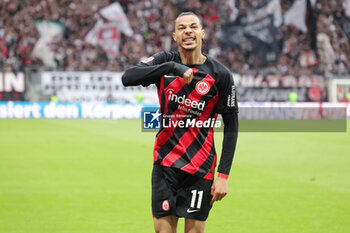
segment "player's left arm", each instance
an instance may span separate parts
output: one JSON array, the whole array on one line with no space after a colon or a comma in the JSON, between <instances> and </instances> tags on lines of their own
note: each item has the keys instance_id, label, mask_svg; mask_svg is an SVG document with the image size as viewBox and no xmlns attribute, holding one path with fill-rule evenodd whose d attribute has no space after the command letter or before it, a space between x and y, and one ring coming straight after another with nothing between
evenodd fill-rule
<instances>
[{"instance_id":1,"label":"player's left arm","mask_svg":"<svg viewBox=\"0 0 350 233\"><path fill-rule=\"evenodd\" d=\"M227 185L227 181L230 171L232 164L237 142L238 132L238 108L236 94L236 90L233 78L230 72L227 70L222 76L222 78L218 81L217 85L219 90L219 97L220 99L217 111L219 113L221 113L223 119L224 125L224 135L222 147L222 151L220 161L218 168L218 177L214 181L212 186L211 193L212 197L211 204L215 201L219 201L227 194L228 190Z\"/></svg>"},{"instance_id":2,"label":"player's left arm","mask_svg":"<svg viewBox=\"0 0 350 233\"><path fill-rule=\"evenodd\" d=\"M218 177L215 179L211 189L211 193L212 197L211 204L215 201L220 201L224 197L225 197L228 191L227 181L232 164L237 141L238 133L238 118L237 113L224 113L222 115L224 123L224 135L222 147L222 151L219 165L218 170Z\"/></svg>"}]
</instances>

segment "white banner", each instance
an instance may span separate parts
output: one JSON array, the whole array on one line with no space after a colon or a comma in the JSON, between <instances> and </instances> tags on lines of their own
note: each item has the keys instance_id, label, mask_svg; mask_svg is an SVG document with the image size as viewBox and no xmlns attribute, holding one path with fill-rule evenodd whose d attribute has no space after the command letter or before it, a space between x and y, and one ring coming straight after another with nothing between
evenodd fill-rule
<instances>
[{"instance_id":1,"label":"white banner","mask_svg":"<svg viewBox=\"0 0 350 233\"><path fill-rule=\"evenodd\" d=\"M142 102L143 103L158 103L157 90L154 84L145 88L140 86L132 87L124 87L121 81L122 72L42 72L41 87L44 95L48 95L55 94L60 102L82 102L86 101L109 102L134 103Z\"/></svg>"}]
</instances>

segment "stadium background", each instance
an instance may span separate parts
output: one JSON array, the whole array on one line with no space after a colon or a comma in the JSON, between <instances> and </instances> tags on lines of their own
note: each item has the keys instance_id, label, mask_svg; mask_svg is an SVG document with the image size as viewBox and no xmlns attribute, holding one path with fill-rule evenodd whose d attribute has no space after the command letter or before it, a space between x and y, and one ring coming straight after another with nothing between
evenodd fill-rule
<instances>
[{"instance_id":1,"label":"stadium background","mask_svg":"<svg viewBox=\"0 0 350 233\"><path fill-rule=\"evenodd\" d=\"M348 108L350 98L350 0L248 0L244 1L234 0L223 1L189 0L100 1L84 0L69 1L33 0L2 0L0 4L0 129L0 232L153 232L150 211L150 190L151 156L154 134L141 132L140 113L142 106L153 106L157 103L155 88L123 88L120 78L124 70L156 52L176 48L171 36L176 15L182 11L193 11L202 17L205 31L204 52L218 59L232 71L237 85L237 94L240 105L254 107L313 107L317 109L321 106ZM229 185L230 193L223 202L216 203L208 222L207 232L349 232L350 204L349 194L349 132L301 132L295 133L241 132ZM222 134L218 132L215 141L221 142ZM318 114L305 119L318 118ZM217 152L222 146L217 143Z\"/></svg>"}]
</instances>

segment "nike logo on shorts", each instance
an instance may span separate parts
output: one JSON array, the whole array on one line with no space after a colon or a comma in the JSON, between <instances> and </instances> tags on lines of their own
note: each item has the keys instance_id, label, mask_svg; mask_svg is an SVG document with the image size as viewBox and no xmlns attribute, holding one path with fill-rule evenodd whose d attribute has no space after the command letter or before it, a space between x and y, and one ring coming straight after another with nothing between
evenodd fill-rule
<instances>
[{"instance_id":1,"label":"nike logo on shorts","mask_svg":"<svg viewBox=\"0 0 350 233\"><path fill-rule=\"evenodd\" d=\"M200 209L192 209L188 208L187 211L187 213L191 213L200 211Z\"/></svg>"}]
</instances>

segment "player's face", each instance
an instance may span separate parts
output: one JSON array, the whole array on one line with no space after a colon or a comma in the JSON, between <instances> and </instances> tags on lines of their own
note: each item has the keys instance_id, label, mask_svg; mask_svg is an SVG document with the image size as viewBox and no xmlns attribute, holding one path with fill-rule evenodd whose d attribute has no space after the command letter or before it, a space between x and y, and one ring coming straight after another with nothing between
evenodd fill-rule
<instances>
[{"instance_id":1,"label":"player's face","mask_svg":"<svg viewBox=\"0 0 350 233\"><path fill-rule=\"evenodd\" d=\"M186 15L178 18L175 23L175 32L173 33L173 37L176 42L177 42L178 46L186 51L193 51L197 49L201 49L202 39L204 38L205 32L202 28L199 20L196 16L192 15Z\"/></svg>"}]
</instances>

